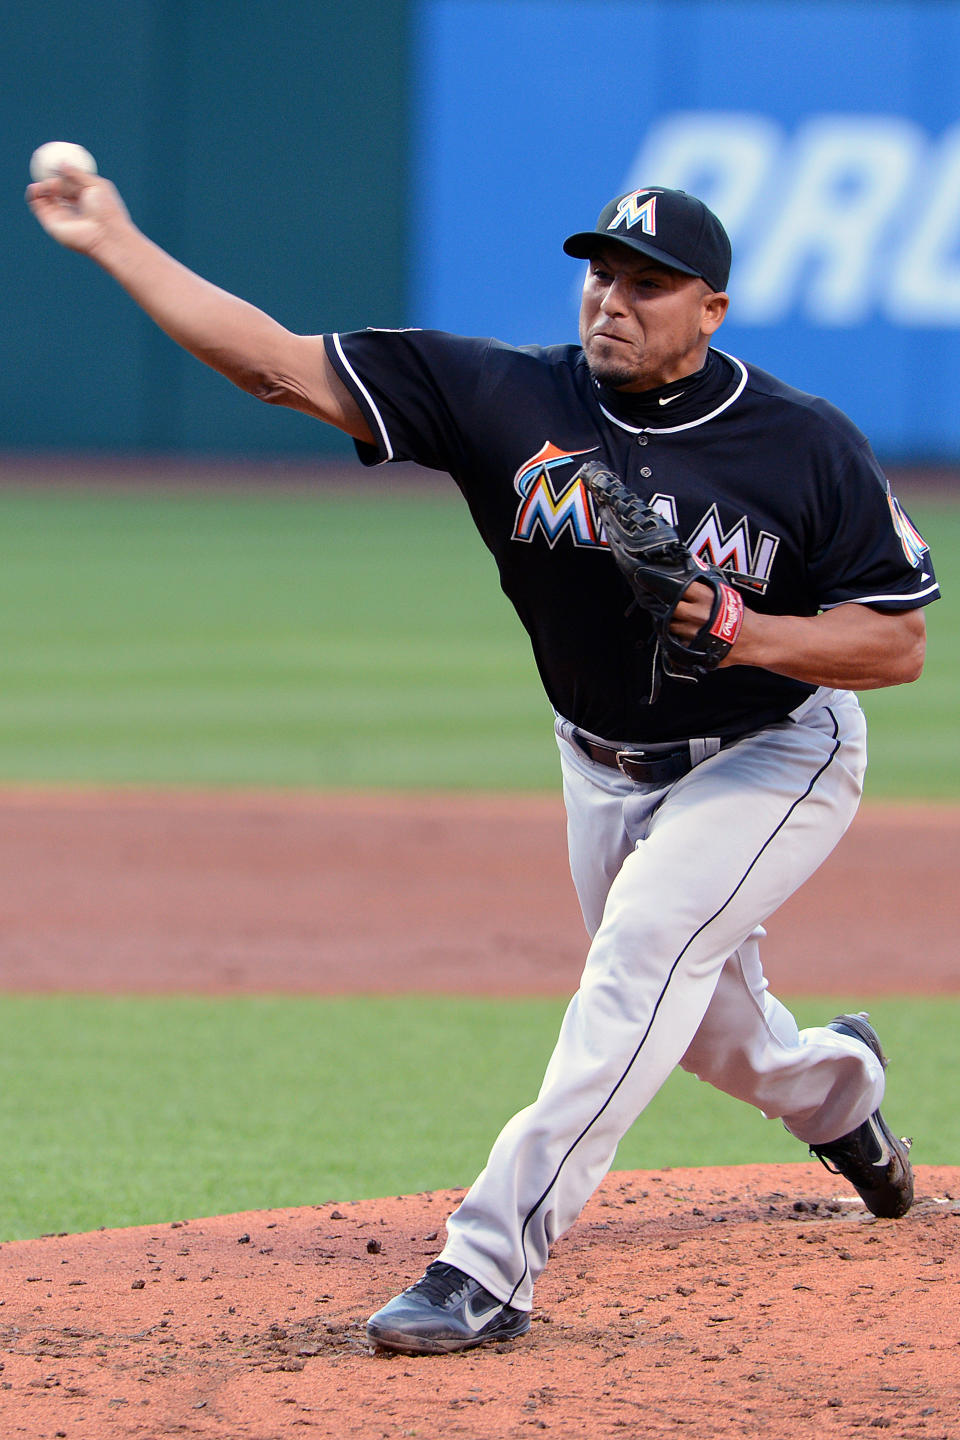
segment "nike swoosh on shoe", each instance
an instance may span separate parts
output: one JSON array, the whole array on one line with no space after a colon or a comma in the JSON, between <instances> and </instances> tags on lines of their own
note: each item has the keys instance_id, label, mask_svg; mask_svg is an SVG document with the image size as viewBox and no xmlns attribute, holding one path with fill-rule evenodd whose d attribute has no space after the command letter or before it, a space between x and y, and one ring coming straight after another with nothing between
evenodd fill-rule
<instances>
[{"instance_id":1,"label":"nike swoosh on shoe","mask_svg":"<svg viewBox=\"0 0 960 1440\"><path fill-rule=\"evenodd\" d=\"M503 1311L504 1307L501 1302L476 1315L469 1300L464 1307L463 1313L464 1321L472 1332L478 1333L492 1320Z\"/></svg>"},{"instance_id":2,"label":"nike swoosh on shoe","mask_svg":"<svg viewBox=\"0 0 960 1440\"><path fill-rule=\"evenodd\" d=\"M869 1128L878 1146L880 1153L878 1158L872 1162L877 1168L886 1168L893 1157L893 1153L880 1126L877 1122L875 1116L871 1115L868 1119Z\"/></svg>"}]
</instances>

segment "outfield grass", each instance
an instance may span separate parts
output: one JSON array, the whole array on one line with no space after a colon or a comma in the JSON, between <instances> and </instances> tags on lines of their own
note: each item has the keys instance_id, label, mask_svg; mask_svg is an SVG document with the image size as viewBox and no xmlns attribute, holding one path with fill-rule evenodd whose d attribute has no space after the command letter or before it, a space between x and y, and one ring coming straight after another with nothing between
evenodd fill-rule
<instances>
[{"instance_id":1,"label":"outfield grass","mask_svg":"<svg viewBox=\"0 0 960 1440\"><path fill-rule=\"evenodd\" d=\"M525 639L498 590L495 570L456 496L351 499L327 494L100 495L0 492L0 525L9 542L0 575L0 777L13 780L318 787L539 786L557 783L549 710L536 682Z\"/></svg>"},{"instance_id":2,"label":"outfield grass","mask_svg":"<svg viewBox=\"0 0 960 1440\"><path fill-rule=\"evenodd\" d=\"M564 1006L543 999L507 1002L446 998L319 998L161 999L12 996L0 1005L0 1145L4 1158L4 1184L0 1189L0 1239L417 1191L472 1183L502 1122L535 1095ZM619 1147L615 1169L804 1160L807 1153L775 1123L678 1071ZM953 1073L960 999L883 1001L870 1007L894 1060L886 1113L893 1127L916 1135L915 1159L923 1163L960 1163L960 1118L943 1075ZM801 1024L823 1023L845 1005L835 1000L795 1002Z\"/></svg>"},{"instance_id":3,"label":"outfield grass","mask_svg":"<svg viewBox=\"0 0 960 1440\"><path fill-rule=\"evenodd\" d=\"M462 500L451 490L433 495L297 493L0 491L0 532L6 537L0 574L0 781L241 786L541 789L558 785L550 716L522 630L498 587L494 565L475 534ZM917 507L915 517L933 542L948 597L928 611L931 634L928 670L920 685L866 696L873 736L869 795L960 797L960 758L956 747L958 594L950 579L960 572L960 509L946 505Z\"/></svg>"}]
</instances>

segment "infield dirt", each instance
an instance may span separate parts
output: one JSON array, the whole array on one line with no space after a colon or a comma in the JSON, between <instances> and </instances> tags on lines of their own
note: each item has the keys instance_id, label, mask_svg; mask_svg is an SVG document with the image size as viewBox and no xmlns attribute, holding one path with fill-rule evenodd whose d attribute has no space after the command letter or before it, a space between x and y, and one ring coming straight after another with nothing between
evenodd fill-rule
<instances>
[{"instance_id":1,"label":"infield dirt","mask_svg":"<svg viewBox=\"0 0 960 1440\"><path fill-rule=\"evenodd\" d=\"M302 1435L392 1437L655 1436L851 1437L875 1428L922 1440L960 1437L960 1168L919 1167L917 1204L903 1221L877 1221L819 1165L805 1164L611 1174L554 1255L539 1286L531 1333L516 1343L439 1359L371 1355L362 1336L366 1315L419 1273L440 1247L454 1192L222 1217L8 1243L0 1250L0 1427L3 1435L98 1440L175 1436L273 1440ZM14 792L0 796L0 862L5 920L0 935L0 987L7 990L198 991L203 993L397 991L558 994L573 991L586 945L566 870L558 799ZM960 814L955 810L867 806L829 863L770 923L764 958L783 992L945 993L959 988L955 951L960 895L942 877L958 873ZM916 915L925 914L920 965Z\"/></svg>"}]
</instances>

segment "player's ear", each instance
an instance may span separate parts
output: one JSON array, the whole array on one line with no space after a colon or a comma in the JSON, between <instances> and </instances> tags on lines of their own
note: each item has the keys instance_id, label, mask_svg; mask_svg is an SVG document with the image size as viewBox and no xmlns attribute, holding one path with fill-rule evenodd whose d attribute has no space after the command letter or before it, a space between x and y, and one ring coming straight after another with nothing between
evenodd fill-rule
<instances>
[{"instance_id":1,"label":"player's ear","mask_svg":"<svg viewBox=\"0 0 960 1440\"><path fill-rule=\"evenodd\" d=\"M729 295L725 292L717 292L709 291L703 296L701 329L703 334L712 335L721 325L726 315L729 303Z\"/></svg>"}]
</instances>

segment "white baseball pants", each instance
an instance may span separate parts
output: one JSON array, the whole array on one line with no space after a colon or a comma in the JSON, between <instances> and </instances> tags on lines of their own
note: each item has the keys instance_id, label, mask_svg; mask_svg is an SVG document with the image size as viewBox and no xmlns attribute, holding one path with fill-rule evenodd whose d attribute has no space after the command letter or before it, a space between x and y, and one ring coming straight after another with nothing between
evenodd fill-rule
<instances>
[{"instance_id":1,"label":"white baseball pants","mask_svg":"<svg viewBox=\"0 0 960 1440\"><path fill-rule=\"evenodd\" d=\"M624 1134L678 1064L783 1123L801 1142L826 1142L858 1126L882 1101L883 1067L862 1044L822 1027L799 1031L793 1016L768 992L757 949L763 921L807 879L833 849L857 811L866 759L864 716L853 693L820 689L787 720L718 751L668 787L639 784L588 758L568 739L570 723L558 720L571 869L591 943L579 989L571 1000L537 1099L508 1122L493 1146L487 1165L448 1223L448 1240L440 1258L461 1268L503 1301L530 1310L534 1283L546 1263L550 1244L570 1227L609 1168Z\"/></svg>"}]
</instances>

